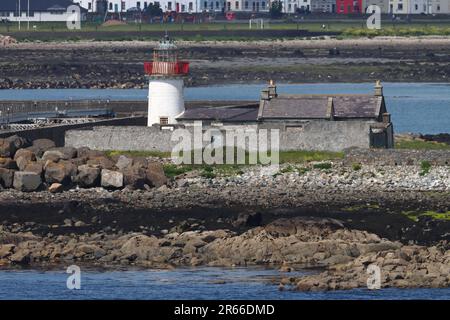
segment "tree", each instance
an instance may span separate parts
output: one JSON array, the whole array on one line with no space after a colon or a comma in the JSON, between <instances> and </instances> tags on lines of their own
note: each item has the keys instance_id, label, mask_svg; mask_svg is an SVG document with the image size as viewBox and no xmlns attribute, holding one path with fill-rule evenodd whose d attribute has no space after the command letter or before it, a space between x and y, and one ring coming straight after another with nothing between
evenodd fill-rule
<instances>
[{"instance_id":1,"label":"tree","mask_svg":"<svg viewBox=\"0 0 450 320\"><path fill-rule=\"evenodd\" d=\"M271 18L277 19L282 17L282 3L280 0L278 1L273 1L270 8L270 14Z\"/></svg>"},{"instance_id":2,"label":"tree","mask_svg":"<svg viewBox=\"0 0 450 320\"><path fill-rule=\"evenodd\" d=\"M155 4L151 3L149 3L147 7L144 11L144 14L152 17L157 16L162 16L163 14L163 12L161 8L160 7L159 3L156 2Z\"/></svg>"}]
</instances>

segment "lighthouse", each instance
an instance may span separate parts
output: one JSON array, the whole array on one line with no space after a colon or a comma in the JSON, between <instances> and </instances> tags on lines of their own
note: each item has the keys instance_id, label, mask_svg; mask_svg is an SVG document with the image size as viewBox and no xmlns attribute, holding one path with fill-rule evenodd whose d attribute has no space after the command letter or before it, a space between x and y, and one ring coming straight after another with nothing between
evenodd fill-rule
<instances>
[{"instance_id":1,"label":"lighthouse","mask_svg":"<svg viewBox=\"0 0 450 320\"><path fill-rule=\"evenodd\" d=\"M148 127L155 124L166 125L176 124L176 118L184 113L185 109L184 102L184 77L189 73L189 62L178 60L178 49L172 40L166 35L160 42L153 52L153 61L144 63L145 72L149 79L148 123Z\"/></svg>"}]
</instances>

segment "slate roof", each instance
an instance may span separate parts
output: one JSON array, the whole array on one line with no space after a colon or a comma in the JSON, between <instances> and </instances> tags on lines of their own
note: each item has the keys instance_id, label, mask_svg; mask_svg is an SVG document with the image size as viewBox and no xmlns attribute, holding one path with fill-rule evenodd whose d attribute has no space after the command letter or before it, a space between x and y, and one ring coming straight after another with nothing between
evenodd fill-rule
<instances>
[{"instance_id":1,"label":"slate roof","mask_svg":"<svg viewBox=\"0 0 450 320\"><path fill-rule=\"evenodd\" d=\"M255 104L219 107L196 107L187 109L177 120L195 120L210 121L233 122L253 122L274 119L296 120L321 119L333 119L337 120L354 119L370 119L379 120L381 114L385 112L384 97L364 94L359 95L355 94L349 95L285 95L283 94L269 100L261 100L259 107Z\"/></svg>"},{"instance_id":2,"label":"slate roof","mask_svg":"<svg viewBox=\"0 0 450 320\"><path fill-rule=\"evenodd\" d=\"M261 119L329 119L331 110L333 118L349 119L352 118L373 118L377 119L383 110L383 98L372 95L278 95L278 97L267 100L262 100L258 118ZM332 98L332 110L329 109L329 99Z\"/></svg>"},{"instance_id":3,"label":"slate roof","mask_svg":"<svg viewBox=\"0 0 450 320\"><path fill-rule=\"evenodd\" d=\"M252 104L250 105L235 106L215 107L204 107L190 108L185 111L177 120L196 120L211 121L234 122L239 122L256 121L258 112L258 104Z\"/></svg>"},{"instance_id":4,"label":"slate roof","mask_svg":"<svg viewBox=\"0 0 450 320\"><path fill-rule=\"evenodd\" d=\"M66 8L72 5L77 4L70 0L29 0L30 7L30 11L49 11L50 8L53 8L54 11L56 7ZM0 0L0 11L14 12L18 10L18 0ZM25 12L28 8L28 0L21 0L21 11Z\"/></svg>"}]
</instances>

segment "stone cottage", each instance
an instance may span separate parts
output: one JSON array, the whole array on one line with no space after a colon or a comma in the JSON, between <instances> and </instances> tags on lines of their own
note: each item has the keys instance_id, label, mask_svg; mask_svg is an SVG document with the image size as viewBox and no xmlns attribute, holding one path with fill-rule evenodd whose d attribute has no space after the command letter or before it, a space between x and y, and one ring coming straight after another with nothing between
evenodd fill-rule
<instances>
[{"instance_id":1,"label":"stone cottage","mask_svg":"<svg viewBox=\"0 0 450 320\"><path fill-rule=\"evenodd\" d=\"M176 125L166 125L156 124L150 127L95 127L91 130L71 130L66 133L65 144L76 147L87 146L93 149L114 150L146 150L170 152L176 143L170 140L174 129L181 128L193 131L196 123L201 122L203 131L212 128L219 133L242 129L248 130L275 129L279 131L279 147L280 151L297 150L319 150L340 151L351 147L368 148L392 148L394 143L393 134L393 127L383 94L383 88L380 82L376 83L373 94L318 94L278 94L276 85L272 82L262 91L259 103L218 107L200 106L186 109L182 115L178 117Z\"/></svg>"}]
</instances>

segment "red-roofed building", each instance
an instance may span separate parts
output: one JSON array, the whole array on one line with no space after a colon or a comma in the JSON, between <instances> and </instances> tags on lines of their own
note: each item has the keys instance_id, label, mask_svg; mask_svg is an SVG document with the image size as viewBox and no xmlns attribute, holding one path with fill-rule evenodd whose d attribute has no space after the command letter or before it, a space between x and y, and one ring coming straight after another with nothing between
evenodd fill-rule
<instances>
[{"instance_id":1,"label":"red-roofed building","mask_svg":"<svg viewBox=\"0 0 450 320\"><path fill-rule=\"evenodd\" d=\"M362 0L336 0L336 12L339 14L353 14L362 13L363 8L362 7Z\"/></svg>"}]
</instances>

